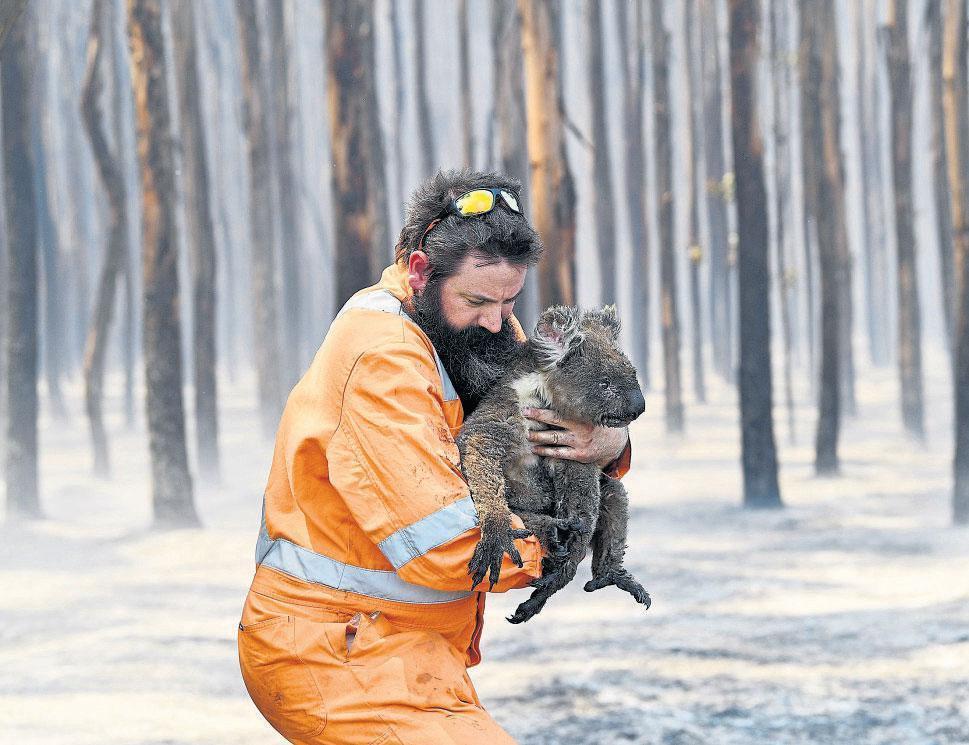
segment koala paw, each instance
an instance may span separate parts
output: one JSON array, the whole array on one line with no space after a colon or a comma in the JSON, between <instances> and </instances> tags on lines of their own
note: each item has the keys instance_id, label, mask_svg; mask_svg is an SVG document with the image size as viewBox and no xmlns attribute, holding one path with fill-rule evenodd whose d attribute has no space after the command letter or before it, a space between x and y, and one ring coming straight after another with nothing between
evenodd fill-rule
<instances>
[{"instance_id":1,"label":"koala paw","mask_svg":"<svg viewBox=\"0 0 969 745\"><path fill-rule=\"evenodd\" d=\"M544 606L545 600L532 597L520 604L513 615L506 618L506 620L514 624L519 624L527 621L536 615Z\"/></svg>"},{"instance_id":2,"label":"koala paw","mask_svg":"<svg viewBox=\"0 0 969 745\"><path fill-rule=\"evenodd\" d=\"M472 578L472 590L480 584L489 573L490 589L498 582L503 558L506 552L518 567L523 567L523 562L519 553L512 540L525 538L533 534L529 531L513 529L507 526L496 530L483 525L481 538L468 565L468 571Z\"/></svg>"},{"instance_id":3,"label":"koala paw","mask_svg":"<svg viewBox=\"0 0 969 745\"><path fill-rule=\"evenodd\" d=\"M613 585L629 593L639 603L644 605L647 610L651 604L651 598L645 589L627 570L620 568L611 568L594 577L584 585L584 590L589 593L607 586Z\"/></svg>"}]
</instances>

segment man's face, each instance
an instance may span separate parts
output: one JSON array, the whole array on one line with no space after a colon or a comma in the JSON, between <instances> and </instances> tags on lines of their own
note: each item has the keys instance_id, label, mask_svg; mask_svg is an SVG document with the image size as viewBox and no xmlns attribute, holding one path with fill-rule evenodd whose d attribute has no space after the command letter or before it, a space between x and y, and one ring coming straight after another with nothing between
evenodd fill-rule
<instances>
[{"instance_id":1,"label":"man's face","mask_svg":"<svg viewBox=\"0 0 969 745\"><path fill-rule=\"evenodd\" d=\"M488 264L480 257L468 256L454 274L442 280L431 280L413 299L413 318L432 341L462 400L466 414L474 409L484 394L496 382L521 346L507 320L512 313L515 300L523 289L526 267L508 263Z\"/></svg>"}]
</instances>

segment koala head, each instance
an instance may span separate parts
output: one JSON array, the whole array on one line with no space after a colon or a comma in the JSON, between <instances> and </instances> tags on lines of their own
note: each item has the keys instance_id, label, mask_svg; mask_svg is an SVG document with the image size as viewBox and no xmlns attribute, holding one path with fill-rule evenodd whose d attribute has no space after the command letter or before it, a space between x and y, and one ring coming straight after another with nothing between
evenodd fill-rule
<instances>
[{"instance_id":1,"label":"koala head","mask_svg":"<svg viewBox=\"0 0 969 745\"><path fill-rule=\"evenodd\" d=\"M613 305L584 312L575 307L555 306L548 309L541 316L529 341L552 408L568 418L614 427L625 426L645 411L645 400L637 379L636 370L620 349L618 343L620 325Z\"/></svg>"}]
</instances>

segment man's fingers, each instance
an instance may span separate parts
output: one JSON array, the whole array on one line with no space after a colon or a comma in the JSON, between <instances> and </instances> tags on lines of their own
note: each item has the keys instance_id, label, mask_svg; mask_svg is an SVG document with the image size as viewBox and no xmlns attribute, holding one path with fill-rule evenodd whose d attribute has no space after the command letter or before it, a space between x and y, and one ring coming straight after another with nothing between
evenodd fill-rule
<instances>
[{"instance_id":1,"label":"man's fingers","mask_svg":"<svg viewBox=\"0 0 969 745\"><path fill-rule=\"evenodd\" d=\"M532 445L532 452L536 455L573 460L580 460L582 454L574 448L568 447L553 447L538 445Z\"/></svg>"},{"instance_id":2,"label":"man's fingers","mask_svg":"<svg viewBox=\"0 0 969 745\"><path fill-rule=\"evenodd\" d=\"M524 415L530 418L547 424L560 425L564 420L559 414L554 411L549 409L535 408L528 407L523 412Z\"/></svg>"},{"instance_id":3,"label":"man's fingers","mask_svg":"<svg viewBox=\"0 0 969 745\"><path fill-rule=\"evenodd\" d=\"M570 445L574 444L575 439L572 433L567 430L533 430L528 433L528 437L531 442L555 446Z\"/></svg>"}]
</instances>

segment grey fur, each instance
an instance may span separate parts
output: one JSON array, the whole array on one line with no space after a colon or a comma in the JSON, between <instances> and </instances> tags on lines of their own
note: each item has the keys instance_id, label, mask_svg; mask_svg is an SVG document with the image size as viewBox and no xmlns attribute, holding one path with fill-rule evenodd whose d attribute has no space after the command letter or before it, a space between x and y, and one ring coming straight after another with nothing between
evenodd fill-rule
<instances>
[{"instance_id":1,"label":"grey fur","mask_svg":"<svg viewBox=\"0 0 969 745\"><path fill-rule=\"evenodd\" d=\"M479 514L482 537L469 566L473 588L489 574L492 587L498 579L504 553L522 565L512 540L534 533L547 551L542 577L532 584L536 589L509 620L517 624L539 612L549 597L570 582L591 545L593 578L584 588L589 592L613 583L649 607L649 594L622 566L627 539L628 497L621 483L603 474L596 465L533 455L527 436L529 428L548 428L521 415L521 406L548 407L568 419L608 426L624 426L644 412L645 402L632 365L618 347L619 323L613 306L584 312L572 307L556 306L544 311L532 336L496 386L466 420L457 439L463 469ZM515 531L510 528L511 512L521 517L528 531Z\"/></svg>"}]
</instances>

